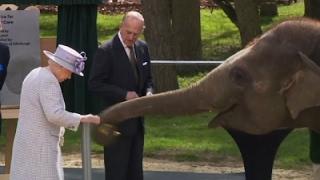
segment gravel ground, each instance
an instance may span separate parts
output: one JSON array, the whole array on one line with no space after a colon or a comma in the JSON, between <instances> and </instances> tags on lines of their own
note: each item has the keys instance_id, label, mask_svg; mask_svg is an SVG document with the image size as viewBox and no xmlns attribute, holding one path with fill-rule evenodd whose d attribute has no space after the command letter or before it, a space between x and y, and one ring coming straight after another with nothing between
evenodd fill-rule
<instances>
[{"instance_id":1,"label":"gravel ground","mask_svg":"<svg viewBox=\"0 0 320 180\"><path fill-rule=\"evenodd\" d=\"M237 163L231 162L218 163L196 162L175 162L167 160L163 160L148 158L144 158L144 170L149 171L175 171L186 172L209 173L233 173L244 172L242 162ZM273 171L273 180L307 180L311 179L311 171L312 171L311 167L303 167L298 170L296 169L292 170L275 168ZM72 154L70 155L64 155L65 167L81 167L81 154ZM103 168L103 155L92 155L92 168Z\"/></svg>"}]
</instances>

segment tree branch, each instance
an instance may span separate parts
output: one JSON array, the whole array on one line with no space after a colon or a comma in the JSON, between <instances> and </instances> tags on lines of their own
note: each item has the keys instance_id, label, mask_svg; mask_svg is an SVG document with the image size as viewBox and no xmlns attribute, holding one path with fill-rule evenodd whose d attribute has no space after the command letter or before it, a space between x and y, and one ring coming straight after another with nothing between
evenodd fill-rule
<instances>
[{"instance_id":1,"label":"tree branch","mask_svg":"<svg viewBox=\"0 0 320 180\"><path fill-rule=\"evenodd\" d=\"M232 22L238 27L238 21L236 12L234 8L230 2L231 1L225 0L212 0L212 2L218 5L224 12L229 18L231 21Z\"/></svg>"}]
</instances>

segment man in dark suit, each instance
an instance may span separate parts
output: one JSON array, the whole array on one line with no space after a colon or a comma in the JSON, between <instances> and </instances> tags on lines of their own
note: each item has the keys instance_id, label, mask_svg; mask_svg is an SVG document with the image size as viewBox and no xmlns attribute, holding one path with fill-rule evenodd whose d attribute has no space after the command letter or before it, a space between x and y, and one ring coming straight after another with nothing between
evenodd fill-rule
<instances>
[{"instance_id":1,"label":"man in dark suit","mask_svg":"<svg viewBox=\"0 0 320 180\"><path fill-rule=\"evenodd\" d=\"M98 96L103 102L102 109L120 102L152 94L153 85L152 80L150 66L150 59L148 49L146 43L138 39L139 35L143 32L144 26L144 19L142 15L135 11L129 11L124 17L121 24L119 32L109 41L98 48L95 55L92 65L89 80L89 90L94 95ZM143 180L143 168L142 164L143 154L144 136L143 117L136 117L119 125L119 130L122 135L112 144L104 148L104 152L105 174L106 180Z\"/></svg>"},{"instance_id":2,"label":"man in dark suit","mask_svg":"<svg viewBox=\"0 0 320 180\"><path fill-rule=\"evenodd\" d=\"M0 90L1 90L5 80L7 73L7 68L9 61L10 58L9 47L4 44L0 43ZM1 110L0 113L0 135L1 133L1 123L2 119L1 114ZM1 106L1 100L0 102L0 108ZM1 31L1 27L0 29Z\"/></svg>"}]
</instances>

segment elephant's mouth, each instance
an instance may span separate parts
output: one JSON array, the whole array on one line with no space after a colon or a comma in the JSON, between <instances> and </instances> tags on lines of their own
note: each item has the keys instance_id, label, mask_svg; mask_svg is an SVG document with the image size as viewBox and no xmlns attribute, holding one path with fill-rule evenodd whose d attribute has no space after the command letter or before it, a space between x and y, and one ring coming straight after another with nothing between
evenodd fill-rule
<instances>
[{"instance_id":1,"label":"elephant's mouth","mask_svg":"<svg viewBox=\"0 0 320 180\"><path fill-rule=\"evenodd\" d=\"M240 106L237 104L233 104L224 108L221 108L222 110L218 112L218 114L209 122L208 127L213 128L219 127L220 126L224 126L224 123L226 119L227 115L228 114L229 114L235 110L237 106Z\"/></svg>"}]
</instances>

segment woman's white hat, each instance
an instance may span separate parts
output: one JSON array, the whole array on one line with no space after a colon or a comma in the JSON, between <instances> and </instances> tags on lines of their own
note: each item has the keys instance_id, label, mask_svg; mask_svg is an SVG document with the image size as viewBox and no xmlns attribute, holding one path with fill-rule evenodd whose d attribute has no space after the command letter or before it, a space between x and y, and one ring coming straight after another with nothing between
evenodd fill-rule
<instances>
[{"instance_id":1,"label":"woman's white hat","mask_svg":"<svg viewBox=\"0 0 320 180\"><path fill-rule=\"evenodd\" d=\"M82 76L83 76L82 70L83 72L85 64L84 62L87 58L85 53L83 52L79 53L73 49L67 46L59 44L54 54L49 51L45 50L43 52L46 56L55 62L74 73L79 75Z\"/></svg>"}]
</instances>

